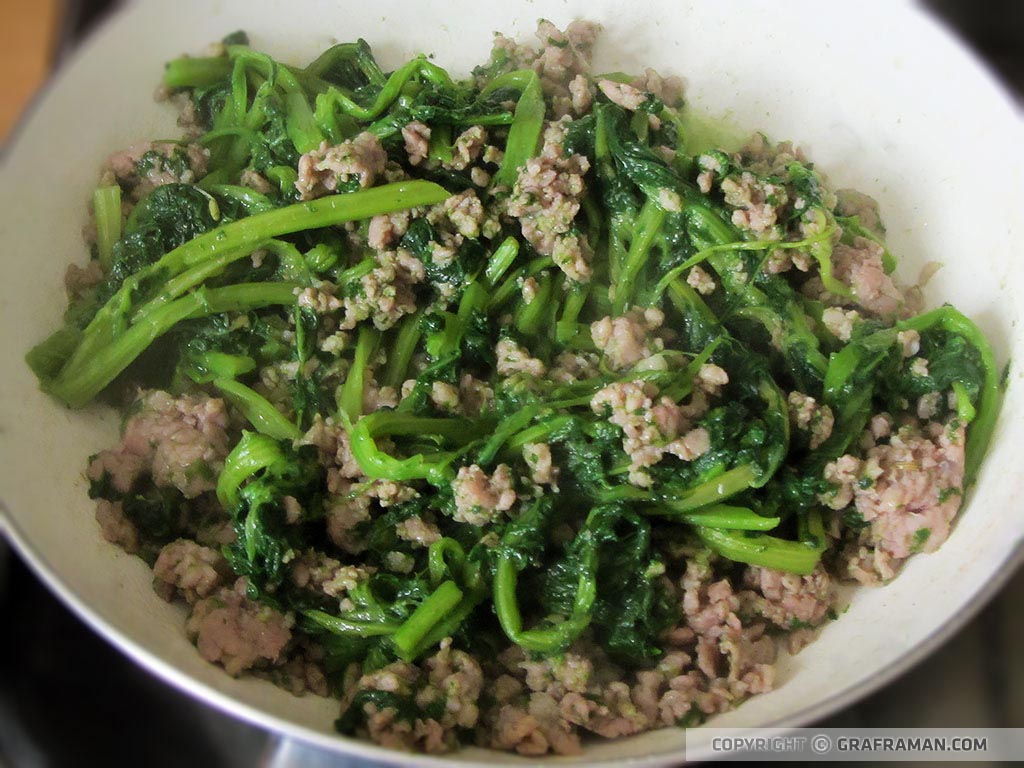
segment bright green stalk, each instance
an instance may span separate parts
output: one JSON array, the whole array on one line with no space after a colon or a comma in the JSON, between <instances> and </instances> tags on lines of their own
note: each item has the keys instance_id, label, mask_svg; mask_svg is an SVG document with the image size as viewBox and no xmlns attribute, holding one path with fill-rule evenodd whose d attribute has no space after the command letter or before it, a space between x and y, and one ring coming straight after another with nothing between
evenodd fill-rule
<instances>
[{"instance_id":1,"label":"bright green stalk","mask_svg":"<svg viewBox=\"0 0 1024 768\"><path fill-rule=\"evenodd\" d=\"M267 435L251 432L243 431L241 439L225 459L224 468L218 478L216 493L221 505L227 510L233 510L241 500L240 489L243 483L255 474L284 460L285 457L277 440Z\"/></svg>"},{"instance_id":2,"label":"bright green stalk","mask_svg":"<svg viewBox=\"0 0 1024 768\"><path fill-rule=\"evenodd\" d=\"M190 358L187 374L192 380L198 383L210 383L217 379L233 379L255 370L257 366L256 362L249 356L229 354L212 350L208 350Z\"/></svg>"},{"instance_id":3,"label":"bright green stalk","mask_svg":"<svg viewBox=\"0 0 1024 768\"><path fill-rule=\"evenodd\" d=\"M530 303L521 305L515 312L514 321L519 332L528 337L536 336L540 331L545 314L556 290L556 278L549 273L540 278L540 284L533 299Z\"/></svg>"},{"instance_id":4,"label":"bright green stalk","mask_svg":"<svg viewBox=\"0 0 1024 768\"><path fill-rule=\"evenodd\" d=\"M428 632L448 615L462 600L463 592L453 581L446 581L439 586L427 599L423 601L394 634L393 641L399 656L406 660L414 658L413 652Z\"/></svg>"},{"instance_id":5,"label":"bright green stalk","mask_svg":"<svg viewBox=\"0 0 1024 768\"><path fill-rule=\"evenodd\" d=\"M506 144L505 156L499 169L493 176L493 184L511 187L515 182L519 168L525 166L528 160L536 155L542 131L545 113L545 101L539 78L535 72L522 72L525 83L516 108Z\"/></svg>"},{"instance_id":6,"label":"bright green stalk","mask_svg":"<svg viewBox=\"0 0 1024 768\"><path fill-rule=\"evenodd\" d=\"M402 481L424 479L439 487L449 484L454 475L451 465L458 455L455 451L419 454L401 460L391 456L378 449L375 438L399 435L432 435L454 440L473 440L486 425L455 418L440 419L420 418L393 411L378 411L363 417L353 424L343 410L338 413L349 434L352 453L364 474L369 478Z\"/></svg>"},{"instance_id":7,"label":"bright green stalk","mask_svg":"<svg viewBox=\"0 0 1024 768\"><path fill-rule=\"evenodd\" d=\"M359 328L354 359L340 393L338 407L352 420L356 419L363 413L363 399L365 390L367 369L370 358L376 347L379 334L373 327L363 323Z\"/></svg>"},{"instance_id":8,"label":"bright green stalk","mask_svg":"<svg viewBox=\"0 0 1024 768\"><path fill-rule=\"evenodd\" d=\"M730 560L802 575L810 574L820 561L821 550L800 542L786 540L762 534L723 530L707 527L697 527L696 531L699 538L709 547L724 557Z\"/></svg>"},{"instance_id":9,"label":"bright green stalk","mask_svg":"<svg viewBox=\"0 0 1024 768\"><path fill-rule=\"evenodd\" d=\"M402 319L398 329L397 335L390 349L382 380L382 385L396 388L400 388L405 379L409 365L422 334L421 321L422 315L418 312Z\"/></svg>"},{"instance_id":10,"label":"bright green stalk","mask_svg":"<svg viewBox=\"0 0 1024 768\"><path fill-rule=\"evenodd\" d=\"M400 626L397 622L374 622L357 620L334 616L319 610L305 610L302 615L316 626L336 635L355 637L370 637L394 635Z\"/></svg>"},{"instance_id":11,"label":"bright green stalk","mask_svg":"<svg viewBox=\"0 0 1024 768\"><path fill-rule=\"evenodd\" d=\"M234 380L221 378L213 381L213 385L222 392L227 399L240 410L249 422L261 433L276 439L298 440L303 433L268 401L252 389Z\"/></svg>"},{"instance_id":12,"label":"bright green stalk","mask_svg":"<svg viewBox=\"0 0 1024 768\"><path fill-rule=\"evenodd\" d=\"M134 304L144 292L141 287L151 280L159 280L163 290L137 312L131 322L138 322L222 270L229 262L243 257L271 238L309 229L315 229L443 201L449 194L438 185L423 181L411 181L381 186L344 195L334 195L277 209L222 225L174 249L150 266L127 278L121 287L86 327L74 352L63 368L69 372L85 366L124 332Z\"/></svg>"},{"instance_id":13,"label":"bright green stalk","mask_svg":"<svg viewBox=\"0 0 1024 768\"><path fill-rule=\"evenodd\" d=\"M272 210L275 206L266 196L247 187L227 184L215 184L207 186L207 191L215 195L227 198L236 202L244 209L247 215L262 213Z\"/></svg>"},{"instance_id":14,"label":"bright green stalk","mask_svg":"<svg viewBox=\"0 0 1024 768\"><path fill-rule=\"evenodd\" d=\"M184 57L171 61L166 66L163 79L164 85L171 89L182 88L204 88L219 84L230 76L232 69L232 62L225 57Z\"/></svg>"},{"instance_id":15,"label":"bright green stalk","mask_svg":"<svg viewBox=\"0 0 1024 768\"><path fill-rule=\"evenodd\" d=\"M362 121L370 121L376 119L397 99L403 87L415 76L420 76L445 87L452 87L453 83L447 73L441 68L431 63L425 57L421 56L411 60L394 72L369 106L361 106L340 89L333 86L316 98L316 114L325 114L329 111L336 110Z\"/></svg>"},{"instance_id":16,"label":"bright green stalk","mask_svg":"<svg viewBox=\"0 0 1024 768\"><path fill-rule=\"evenodd\" d=\"M766 517L759 515L749 508L730 506L723 504L716 504L680 514L673 514L672 519L692 525L718 529L761 531L770 531L779 525L780 517ZM655 509L647 510L649 514L663 515L666 511Z\"/></svg>"},{"instance_id":17,"label":"bright green stalk","mask_svg":"<svg viewBox=\"0 0 1024 768\"><path fill-rule=\"evenodd\" d=\"M666 499L661 502L662 506L675 513L684 513L720 502L753 486L758 479L758 472L750 465L744 464L727 471L713 479L698 485L680 496Z\"/></svg>"},{"instance_id":18,"label":"bright green stalk","mask_svg":"<svg viewBox=\"0 0 1024 768\"><path fill-rule=\"evenodd\" d=\"M121 237L122 212L121 201L121 191L119 186L115 185L107 187L101 187L96 189L93 196L93 205L94 219L97 235L97 256L101 266L105 272L109 271L112 261L113 246Z\"/></svg>"},{"instance_id":19,"label":"bright green stalk","mask_svg":"<svg viewBox=\"0 0 1024 768\"><path fill-rule=\"evenodd\" d=\"M623 265L614 286L613 310L615 314L621 314L632 301L634 295L636 281L647 260L652 246L664 223L666 212L655 200L648 197L634 225L632 240Z\"/></svg>"},{"instance_id":20,"label":"bright green stalk","mask_svg":"<svg viewBox=\"0 0 1024 768\"><path fill-rule=\"evenodd\" d=\"M518 254L519 248L519 240L511 236L504 240L501 244L492 254L485 271L485 283L493 288L514 262Z\"/></svg>"},{"instance_id":21,"label":"bright green stalk","mask_svg":"<svg viewBox=\"0 0 1024 768\"><path fill-rule=\"evenodd\" d=\"M502 628L509 639L529 652L548 654L563 652L588 626L592 616L591 612L596 596L596 582L588 573L581 573L571 616L563 622L549 627L524 630L516 593L519 571L513 558L504 556L499 559L493 582L493 596L494 608Z\"/></svg>"},{"instance_id":22,"label":"bright green stalk","mask_svg":"<svg viewBox=\"0 0 1024 768\"><path fill-rule=\"evenodd\" d=\"M73 357L52 381L44 381L43 387L48 393L72 407L82 407L93 398L159 337L183 320L194 319L229 311L245 311L273 305L288 305L294 302L295 285L284 283L254 283L197 291L162 306L126 329L114 340L87 359Z\"/></svg>"}]
</instances>

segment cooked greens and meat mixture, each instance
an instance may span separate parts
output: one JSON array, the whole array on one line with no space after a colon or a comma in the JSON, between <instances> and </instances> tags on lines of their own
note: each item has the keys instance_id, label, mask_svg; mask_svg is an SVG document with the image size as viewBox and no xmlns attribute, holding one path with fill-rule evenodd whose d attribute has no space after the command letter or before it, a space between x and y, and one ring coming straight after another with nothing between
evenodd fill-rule
<instances>
[{"instance_id":1,"label":"cooked greens and meat mixture","mask_svg":"<svg viewBox=\"0 0 1024 768\"><path fill-rule=\"evenodd\" d=\"M255 674L292 691L340 698L338 730L404 749L440 752L468 743L530 755L577 753L584 738L618 738L662 726L694 725L772 687L777 649L797 650L837 614L836 582L885 583L909 556L941 545L976 474L996 418L1000 385L990 346L974 324L950 305L921 313L919 290L899 285L875 202L854 190L834 190L798 149L757 135L739 151L696 143L677 78L590 71L596 26L576 21L564 31L542 21L538 49L498 35L490 60L459 81L425 55L385 72L364 40L334 46L303 68L273 60L237 33L203 55L170 61L157 96L178 106L183 138L147 141L111 155L92 200L89 262L69 269L66 323L27 356L47 393L74 409L99 400L123 408L122 441L92 457L86 472L103 536L152 565L157 592L188 607L185 629L203 657L232 675Z\"/></svg>"}]
</instances>

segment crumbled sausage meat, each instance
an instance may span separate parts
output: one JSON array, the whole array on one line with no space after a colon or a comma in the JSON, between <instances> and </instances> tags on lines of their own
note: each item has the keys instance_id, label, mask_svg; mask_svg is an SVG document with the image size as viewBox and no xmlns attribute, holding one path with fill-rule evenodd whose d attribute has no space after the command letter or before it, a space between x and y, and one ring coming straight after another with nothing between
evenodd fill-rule
<instances>
[{"instance_id":1,"label":"crumbled sausage meat","mask_svg":"<svg viewBox=\"0 0 1024 768\"><path fill-rule=\"evenodd\" d=\"M888 444L879 444L869 450L864 460L846 454L825 467L825 479L837 487L833 493L824 497L822 501L840 510L852 501L856 510L871 527L872 545L895 558L905 558L917 551L933 552L949 535L951 521L959 509L963 482L965 431L963 425L948 425L932 422L921 428L907 425L891 435Z\"/></svg>"},{"instance_id":2,"label":"crumbled sausage meat","mask_svg":"<svg viewBox=\"0 0 1024 768\"><path fill-rule=\"evenodd\" d=\"M791 421L797 429L807 432L810 438L810 446L812 450L817 448L831 436L834 420L832 409L827 405L819 405L816 399L802 393L794 391L789 394L788 399Z\"/></svg>"},{"instance_id":3,"label":"crumbled sausage meat","mask_svg":"<svg viewBox=\"0 0 1024 768\"><path fill-rule=\"evenodd\" d=\"M763 617L780 627L790 629L805 625L816 626L825 620L833 600L831 581L823 566L819 564L811 574L803 576L757 566L748 567L744 573L743 584L749 589L739 592L739 598L744 613Z\"/></svg>"},{"instance_id":4,"label":"crumbled sausage meat","mask_svg":"<svg viewBox=\"0 0 1024 768\"><path fill-rule=\"evenodd\" d=\"M564 137L565 122L550 123L545 131L543 149L539 157L531 158L520 170L507 205L507 214L519 220L523 235L541 255L551 255L556 264L573 280L584 282L589 279L591 253L585 239L571 231L585 189L584 176L589 169L589 162L586 156L578 154L564 155L562 145Z\"/></svg>"},{"instance_id":5,"label":"crumbled sausage meat","mask_svg":"<svg viewBox=\"0 0 1024 768\"><path fill-rule=\"evenodd\" d=\"M510 339L504 338L498 341L495 352L497 361L496 365L499 376L508 377L520 373L533 377L543 376L546 368L541 360L531 357L528 351Z\"/></svg>"},{"instance_id":6,"label":"crumbled sausage meat","mask_svg":"<svg viewBox=\"0 0 1024 768\"><path fill-rule=\"evenodd\" d=\"M98 499L95 516L104 539L119 546L131 555L139 552L139 533L134 523L125 516L121 502L111 502L105 499Z\"/></svg>"},{"instance_id":7,"label":"crumbled sausage meat","mask_svg":"<svg viewBox=\"0 0 1024 768\"><path fill-rule=\"evenodd\" d=\"M223 557L217 550L200 545L190 539L179 539L164 546L161 550L153 567L155 582L165 598L170 599L177 591L191 605L201 598L207 597L222 585L229 570L226 562Z\"/></svg>"},{"instance_id":8,"label":"crumbled sausage meat","mask_svg":"<svg viewBox=\"0 0 1024 768\"><path fill-rule=\"evenodd\" d=\"M111 154L104 165L104 175L119 184L126 190L131 201L138 201L158 186L175 183L192 183L206 174L209 150L194 142L183 146L174 142L145 142Z\"/></svg>"},{"instance_id":9,"label":"crumbled sausage meat","mask_svg":"<svg viewBox=\"0 0 1024 768\"><path fill-rule=\"evenodd\" d=\"M749 171L744 171L737 176L727 176L720 182L726 204L734 208L732 219L733 223L742 229L750 231L762 238L778 237L774 229L778 219L779 210L789 200L784 186L761 180Z\"/></svg>"},{"instance_id":10,"label":"crumbled sausage meat","mask_svg":"<svg viewBox=\"0 0 1024 768\"><path fill-rule=\"evenodd\" d=\"M602 78L597 84L600 91L612 102L629 111L636 111L647 99L649 95L631 85Z\"/></svg>"},{"instance_id":11,"label":"crumbled sausage meat","mask_svg":"<svg viewBox=\"0 0 1024 768\"><path fill-rule=\"evenodd\" d=\"M901 309L905 302L904 296L892 279L885 271L882 260L883 247L873 241L858 236L850 246L840 243L834 247L832 256L835 278L849 285L859 305L866 310L877 315L888 317L896 315Z\"/></svg>"},{"instance_id":12,"label":"crumbled sausage meat","mask_svg":"<svg viewBox=\"0 0 1024 768\"><path fill-rule=\"evenodd\" d=\"M361 321L371 319L375 327L381 330L388 330L403 316L416 311L416 298L412 288L425 279L425 269L422 262L404 248L396 251L384 251L376 254L376 267L369 273L360 278L358 291L344 297L345 316L339 327L343 330L353 329Z\"/></svg>"},{"instance_id":13,"label":"crumbled sausage meat","mask_svg":"<svg viewBox=\"0 0 1024 768\"><path fill-rule=\"evenodd\" d=\"M606 317L591 324L590 328L592 339L596 347L602 351L609 366L616 370L624 370L662 350L664 345L662 340L652 335L652 332L660 328L664 320L664 314L656 308L648 308L644 310L632 310L626 314L618 317Z\"/></svg>"},{"instance_id":14,"label":"crumbled sausage meat","mask_svg":"<svg viewBox=\"0 0 1024 768\"><path fill-rule=\"evenodd\" d=\"M372 573L372 569L349 565L344 565L339 561L320 552L311 549L304 551L290 563L290 579L295 586L324 594L333 598L340 597L367 580Z\"/></svg>"},{"instance_id":15,"label":"crumbled sausage meat","mask_svg":"<svg viewBox=\"0 0 1024 768\"><path fill-rule=\"evenodd\" d=\"M631 460L629 479L632 484L647 487L653 482L644 469L659 462L665 454L669 453L684 461L690 461L705 453L710 447L710 434L702 427L691 428L694 413L691 408L681 407L667 397L658 398L658 388L650 382L635 381L611 383L597 392L591 400L591 410L600 415L607 413L609 421L622 429L624 434L623 448Z\"/></svg>"},{"instance_id":16,"label":"crumbled sausage meat","mask_svg":"<svg viewBox=\"0 0 1024 768\"><path fill-rule=\"evenodd\" d=\"M186 395L176 399L161 390L150 390L140 396L136 412L126 421L120 447L99 453L93 460L88 470L89 479L98 481L107 475L117 491L129 492L139 474L149 471L156 485L163 487L176 487L188 499L213 489L228 449L227 427L229 418L223 400L202 395Z\"/></svg>"},{"instance_id":17,"label":"crumbled sausage meat","mask_svg":"<svg viewBox=\"0 0 1024 768\"><path fill-rule=\"evenodd\" d=\"M531 478L535 484L557 487L558 467L553 465L550 446L545 443L529 443L523 446L523 457L531 471Z\"/></svg>"},{"instance_id":18,"label":"crumbled sausage meat","mask_svg":"<svg viewBox=\"0 0 1024 768\"><path fill-rule=\"evenodd\" d=\"M846 310L836 307L829 307L822 312L822 321L826 329L841 341L847 342L851 339L855 323L860 319L860 314L855 310Z\"/></svg>"},{"instance_id":19,"label":"crumbled sausage meat","mask_svg":"<svg viewBox=\"0 0 1024 768\"><path fill-rule=\"evenodd\" d=\"M291 639L291 619L270 607L253 601L245 596L245 579L239 579L234 588L221 588L216 594L197 601L185 627L189 635L195 642L202 657L208 661L222 665L228 674L234 676L257 665L264 666L280 661Z\"/></svg>"},{"instance_id":20,"label":"crumbled sausage meat","mask_svg":"<svg viewBox=\"0 0 1024 768\"><path fill-rule=\"evenodd\" d=\"M445 165L455 170L464 170L480 158L487 143L487 131L481 126L472 126L461 133L457 138L452 149L453 153L452 160Z\"/></svg>"},{"instance_id":21,"label":"crumbled sausage meat","mask_svg":"<svg viewBox=\"0 0 1024 768\"><path fill-rule=\"evenodd\" d=\"M383 172L387 163L387 155L376 136L365 131L352 139L333 146L324 141L319 148L303 154L298 162L298 178L295 185L301 200L310 200L336 191L339 186L353 179L357 180L360 188L370 187Z\"/></svg>"},{"instance_id":22,"label":"crumbled sausage meat","mask_svg":"<svg viewBox=\"0 0 1024 768\"><path fill-rule=\"evenodd\" d=\"M420 515L415 515L396 524L396 533L400 539L410 542L417 546L428 547L442 537L439 529L436 524L425 522Z\"/></svg>"},{"instance_id":23,"label":"crumbled sausage meat","mask_svg":"<svg viewBox=\"0 0 1024 768\"><path fill-rule=\"evenodd\" d=\"M509 511L515 503L517 496L513 487L511 469L505 464L498 465L493 474L489 476L477 465L461 466L453 484L455 497L456 511L453 517L456 521L468 523L472 525L482 525L493 521L499 513Z\"/></svg>"}]
</instances>

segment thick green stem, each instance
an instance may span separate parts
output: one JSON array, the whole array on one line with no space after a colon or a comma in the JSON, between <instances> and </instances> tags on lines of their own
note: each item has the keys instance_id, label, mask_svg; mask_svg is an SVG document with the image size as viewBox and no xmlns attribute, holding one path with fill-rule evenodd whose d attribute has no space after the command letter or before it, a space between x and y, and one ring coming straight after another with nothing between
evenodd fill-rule
<instances>
[{"instance_id":1,"label":"thick green stem","mask_svg":"<svg viewBox=\"0 0 1024 768\"><path fill-rule=\"evenodd\" d=\"M539 78L533 71L523 72L521 77L525 84L516 107L514 118L509 131L504 158L499 169L493 177L493 184L511 187L515 182L519 169L526 165L527 161L536 155L542 131L545 113L545 101Z\"/></svg>"},{"instance_id":2,"label":"thick green stem","mask_svg":"<svg viewBox=\"0 0 1024 768\"><path fill-rule=\"evenodd\" d=\"M96 241L98 261L105 272L109 271L112 261L113 245L121 238L122 220L121 191L119 186L114 186L96 188L93 197L93 208L97 237Z\"/></svg>"},{"instance_id":3,"label":"thick green stem","mask_svg":"<svg viewBox=\"0 0 1024 768\"><path fill-rule=\"evenodd\" d=\"M252 389L232 379L215 379L213 384L231 403L237 407L251 424L261 433L276 439L298 440L302 435L301 431L268 401Z\"/></svg>"},{"instance_id":4,"label":"thick green stem","mask_svg":"<svg viewBox=\"0 0 1024 768\"><path fill-rule=\"evenodd\" d=\"M699 538L709 547L727 559L796 574L806 575L812 572L820 560L821 550L810 546L802 542L795 542L761 534L722 530L708 527L697 527L696 531Z\"/></svg>"},{"instance_id":5,"label":"thick green stem","mask_svg":"<svg viewBox=\"0 0 1024 768\"><path fill-rule=\"evenodd\" d=\"M93 398L159 337L183 320L199 318L228 311L246 311L274 305L288 305L294 302L294 284L255 283L238 285L215 289L199 290L162 306L126 329L116 339L87 359L73 358L52 381L44 382L44 388L48 393L72 407L82 407Z\"/></svg>"},{"instance_id":6,"label":"thick green stem","mask_svg":"<svg viewBox=\"0 0 1024 768\"><path fill-rule=\"evenodd\" d=\"M439 586L413 613L394 634L393 641L400 656L407 660L414 658L413 652L431 629L445 618L462 600L463 592L453 581L446 581Z\"/></svg>"},{"instance_id":7,"label":"thick green stem","mask_svg":"<svg viewBox=\"0 0 1024 768\"><path fill-rule=\"evenodd\" d=\"M614 314L620 314L632 303L637 279L648 258L652 246L664 223L666 212L655 200L648 198L634 226L633 234L629 249L626 255L625 262L615 284L613 303Z\"/></svg>"}]
</instances>

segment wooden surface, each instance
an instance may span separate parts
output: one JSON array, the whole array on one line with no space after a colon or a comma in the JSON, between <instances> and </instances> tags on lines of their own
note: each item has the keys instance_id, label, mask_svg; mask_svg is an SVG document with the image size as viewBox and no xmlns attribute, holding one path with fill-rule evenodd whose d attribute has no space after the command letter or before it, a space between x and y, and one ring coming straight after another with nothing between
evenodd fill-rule
<instances>
[{"instance_id":1,"label":"wooden surface","mask_svg":"<svg viewBox=\"0 0 1024 768\"><path fill-rule=\"evenodd\" d=\"M0 79L0 147L5 142L17 120L41 84L45 81L52 59L61 3L57 0L0 0L0 71L4 75Z\"/></svg>"}]
</instances>

